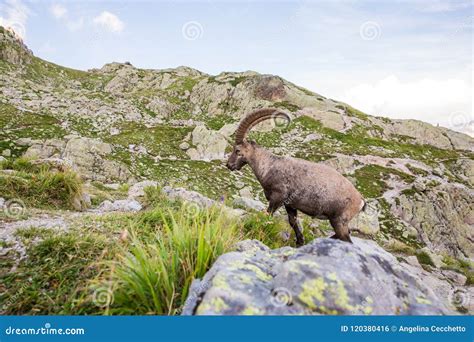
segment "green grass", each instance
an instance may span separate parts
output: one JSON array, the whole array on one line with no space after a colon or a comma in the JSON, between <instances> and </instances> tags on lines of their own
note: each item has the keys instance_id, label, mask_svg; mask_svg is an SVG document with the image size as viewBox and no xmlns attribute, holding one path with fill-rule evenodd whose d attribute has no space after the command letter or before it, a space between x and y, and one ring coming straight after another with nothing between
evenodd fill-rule
<instances>
[{"instance_id":1,"label":"green grass","mask_svg":"<svg viewBox=\"0 0 474 342\"><path fill-rule=\"evenodd\" d=\"M416 254L418 261L421 265L425 265L435 267L434 263L429 254L424 251L417 251Z\"/></svg>"},{"instance_id":2,"label":"green grass","mask_svg":"<svg viewBox=\"0 0 474 342\"><path fill-rule=\"evenodd\" d=\"M301 109L300 107L290 102L286 101L282 101L280 102L275 102L274 105L276 107L286 109L291 112L295 112Z\"/></svg>"},{"instance_id":3,"label":"green grass","mask_svg":"<svg viewBox=\"0 0 474 342\"><path fill-rule=\"evenodd\" d=\"M151 155L158 155L164 158L172 156L175 156L179 158L187 158L186 153L179 148L179 145L188 133L192 131L193 127L172 127L164 125L148 128L141 124L133 122L127 122L122 125L120 134L106 137L104 140L109 143L113 143L119 145L127 150L129 145L132 144L145 146Z\"/></svg>"},{"instance_id":4,"label":"green grass","mask_svg":"<svg viewBox=\"0 0 474 342\"><path fill-rule=\"evenodd\" d=\"M370 164L356 170L354 173L357 189L367 198L377 198L383 195L383 193L389 189L389 185L385 181L392 175L407 183L410 184L415 180L415 177L400 171L396 169L383 167L378 165Z\"/></svg>"},{"instance_id":5,"label":"green grass","mask_svg":"<svg viewBox=\"0 0 474 342\"><path fill-rule=\"evenodd\" d=\"M235 122L235 120L232 116L224 114L220 114L222 115L210 116L206 115L199 119L205 122L208 128L213 130L217 130L221 129L224 125L230 123Z\"/></svg>"},{"instance_id":6,"label":"green grass","mask_svg":"<svg viewBox=\"0 0 474 342\"><path fill-rule=\"evenodd\" d=\"M76 173L68 170L60 171L50 170L47 165L40 166L34 165L24 158L0 164L2 168L9 167L17 171L11 174L0 174L0 192L5 199L21 199L28 207L43 208L60 208L71 209L73 200L79 196L82 192L82 181Z\"/></svg>"},{"instance_id":7,"label":"green grass","mask_svg":"<svg viewBox=\"0 0 474 342\"><path fill-rule=\"evenodd\" d=\"M272 248L276 248L285 245L285 241L283 241L281 233L287 231L289 232L290 227L283 219L270 216L267 214L262 212L258 212L249 215L245 220L242 225L244 237L247 239L255 239L260 241Z\"/></svg>"},{"instance_id":8,"label":"green grass","mask_svg":"<svg viewBox=\"0 0 474 342\"><path fill-rule=\"evenodd\" d=\"M158 208L152 213L155 219L150 221L150 212L147 220L143 221L141 227L132 227L130 233L131 237L129 247L120 259L113 264L113 271L108 280L113 291L113 300L108 308L108 313L115 314L173 314L178 313L186 298L191 283L194 278L201 278L210 267L217 257L229 249L238 239L235 221L231 221L217 208L202 210L191 205L183 205L178 211L174 211Z\"/></svg>"},{"instance_id":9,"label":"green grass","mask_svg":"<svg viewBox=\"0 0 474 342\"><path fill-rule=\"evenodd\" d=\"M462 274L466 276L466 283L463 285L469 286L474 284L474 264L466 260L460 259L456 259L449 256L445 256L442 261L446 265L441 268L452 270Z\"/></svg>"},{"instance_id":10,"label":"green grass","mask_svg":"<svg viewBox=\"0 0 474 342\"><path fill-rule=\"evenodd\" d=\"M99 274L97 263L107 257L109 251L108 247L111 243L110 239L98 234L84 230L61 233L55 233L51 230L31 228L22 230L20 238L28 245L28 258L24 260L15 272L3 273L0 279L5 291L0 296L0 305L3 313L10 314L81 314L94 312L98 309L88 301L84 306L82 297L88 295L88 282ZM42 240L35 244L31 240L38 238Z\"/></svg>"},{"instance_id":11,"label":"green grass","mask_svg":"<svg viewBox=\"0 0 474 342\"><path fill-rule=\"evenodd\" d=\"M31 227L17 232L17 236L27 248L28 258L22 261L15 271L7 272L12 265L12 257L2 258L0 268L5 271L0 279L4 291L0 298L3 314L179 314L193 279L202 277L220 255L231 250L235 243L244 239L257 239L274 248L294 244L294 235L286 242L280 233L292 230L282 217L270 217L261 213L250 214L244 221L230 218L218 207L203 209L195 205L167 198L158 188L145 188L144 204L148 210L134 214L111 214L99 216L87 216L71 219L68 232ZM310 241L311 235L308 229L305 236ZM13 298L14 293L22 294Z\"/></svg>"},{"instance_id":12,"label":"green grass","mask_svg":"<svg viewBox=\"0 0 474 342\"><path fill-rule=\"evenodd\" d=\"M0 103L0 150L8 148L12 151L12 155L16 157L20 156L27 148L23 146L18 146L13 142L20 138L45 139L60 138L67 134L62 127L60 121L47 113L36 113L18 110L13 106L4 103Z\"/></svg>"}]
</instances>

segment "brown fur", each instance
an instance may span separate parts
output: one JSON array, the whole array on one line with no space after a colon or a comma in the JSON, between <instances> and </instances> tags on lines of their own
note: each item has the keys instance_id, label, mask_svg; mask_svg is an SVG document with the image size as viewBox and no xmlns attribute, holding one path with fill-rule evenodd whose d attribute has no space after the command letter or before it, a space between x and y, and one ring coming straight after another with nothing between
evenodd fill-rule
<instances>
[{"instance_id":1,"label":"brown fur","mask_svg":"<svg viewBox=\"0 0 474 342\"><path fill-rule=\"evenodd\" d=\"M347 179L334 169L326 165L295 158L277 156L254 143L245 141L245 135L254 124L255 121L261 122L262 117L268 118L269 111L275 113L275 109L263 109L252 113L244 119L238 129L244 135L239 143L237 139L232 153L227 162L227 167L231 170L240 170L246 163L251 167L255 175L262 186L266 197L269 202L268 212L272 214L283 205L288 213L289 222L296 234L296 241L298 246L304 244L304 239L296 219L298 210L312 217L329 220L335 231L333 238L351 242L348 224L350 220L360 212L365 203L361 195Z\"/></svg>"}]
</instances>

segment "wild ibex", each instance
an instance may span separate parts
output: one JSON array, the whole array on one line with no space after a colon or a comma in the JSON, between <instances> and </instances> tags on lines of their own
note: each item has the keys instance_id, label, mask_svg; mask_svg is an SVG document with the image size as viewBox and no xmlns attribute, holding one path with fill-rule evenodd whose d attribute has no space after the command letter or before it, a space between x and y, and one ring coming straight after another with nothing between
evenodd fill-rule
<instances>
[{"instance_id":1,"label":"wild ibex","mask_svg":"<svg viewBox=\"0 0 474 342\"><path fill-rule=\"evenodd\" d=\"M283 157L277 156L261 147L254 142L246 140L246 136L252 127L265 120L273 118L283 118L290 121L289 115L278 109L267 108L257 110L251 113L242 120L235 133L235 143L232 153L227 162L227 167L232 171L241 169L244 165L248 164L264 189L264 194L269 202L268 211L271 215L279 208L284 205L288 215L289 223L295 232L297 246L304 244L304 238L297 221L297 214L298 210L312 217L329 220L335 231L334 238L352 243L348 225L349 221L365 207L364 199L351 182L334 169L323 164L290 157Z\"/></svg>"}]
</instances>

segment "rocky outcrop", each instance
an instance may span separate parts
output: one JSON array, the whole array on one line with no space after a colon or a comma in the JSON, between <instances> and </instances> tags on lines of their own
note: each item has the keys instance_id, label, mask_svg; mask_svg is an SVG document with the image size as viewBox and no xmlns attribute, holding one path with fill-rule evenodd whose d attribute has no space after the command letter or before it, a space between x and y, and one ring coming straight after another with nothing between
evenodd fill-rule
<instances>
[{"instance_id":1,"label":"rocky outcrop","mask_svg":"<svg viewBox=\"0 0 474 342\"><path fill-rule=\"evenodd\" d=\"M452 131L442 127L436 127L428 123L417 120L385 120L378 118L369 117L369 120L382 129L381 132L386 139L390 139L390 137L399 136L412 138L412 142L418 144L424 144L434 146L443 149L467 150L472 151L474 150L474 138L462 133Z\"/></svg>"},{"instance_id":2,"label":"rocky outcrop","mask_svg":"<svg viewBox=\"0 0 474 342\"><path fill-rule=\"evenodd\" d=\"M234 206L241 207L252 210L257 211L262 211L266 210L266 206L261 202L257 200L252 199L252 198L243 197L237 196L239 197L234 198L233 202Z\"/></svg>"},{"instance_id":3,"label":"rocky outcrop","mask_svg":"<svg viewBox=\"0 0 474 342\"><path fill-rule=\"evenodd\" d=\"M110 158L113 150L111 145L96 139L74 136L69 136L62 140L57 139L39 140L24 140L18 141L23 145L30 146L24 154L24 157L38 159L37 164L43 160L47 161L52 160L62 160L81 176L86 179L104 182L116 180L119 181L127 181L131 178L131 174L128 168L120 162L108 159Z\"/></svg>"},{"instance_id":4,"label":"rocky outcrop","mask_svg":"<svg viewBox=\"0 0 474 342\"><path fill-rule=\"evenodd\" d=\"M451 184L447 183L419 192L402 194L392 208L393 212L404 221L417 229L419 237L431 250L437 253L443 253L462 258L474 258L474 191L458 184Z\"/></svg>"},{"instance_id":5,"label":"rocky outcrop","mask_svg":"<svg viewBox=\"0 0 474 342\"><path fill-rule=\"evenodd\" d=\"M354 238L354 245L331 239L317 239L309 244L297 249L286 247L275 250L271 250L260 242L247 240L238 244L236 251L221 255L202 280L194 280L183 311L183 315L301 315L336 314L355 315L359 314L386 315L396 314L407 315L435 315L452 313L443 299L439 298L415 275L398 262L396 258L371 241Z\"/></svg>"},{"instance_id":6,"label":"rocky outcrop","mask_svg":"<svg viewBox=\"0 0 474 342\"><path fill-rule=\"evenodd\" d=\"M190 148L186 152L191 159L196 160L207 160L205 161L220 159L224 158L226 148L228 145L225 135L220 132L207 129L204 125L200 125L195 128L192 133L192 142L195 148Z\"/></svg>"},{"instance_id":7,"label":"rocky outcrop","mask_svg":"<svg viewBox=\"0 0 474 342\"><path fill-rule=\"evenodd\" d=\"M68 141L63 154L63 158L71 161L74 168L87 179L102 181L112 180L127 181L130 177L130 173L127 167L116 161L106 159L106 157L110 157L112 150L111 145L91 138L74 138Z\"/></svg>"},{"instance_id":8,"label":"rocky outcrop","mask_svg":"<svg viewBox=\"0 0 474 342\"><path fill-rule=\"evenodd\" d=\"M459 159L456 163L456 168L457 170L464 179L472 186L474 186L474 160L470 159Z\"/></svg>"},{"instance_id":9,"label":"rocky outcrop","mask_svg":"<svg viewBox=\"0 0 474 342\"><path fill-rule=\"evenodd\" d=\"M374 236L378 233L380 229L379 218L380 213L379 206L377 201L368 201L365 210L360 212L349 224L350 230L355 230L366 235L370 235Z\"/></svg>"},{"instance_id":10,"label":"rocky outcrop","mask_svg":"<svg viewBox=\"0 0 474 342\"><path fill-rule=\"evenodd\" d=\"M21 38L16 35L14 31L4 28L0 26L0 59L13 64L18 65L26 64L30 62L32 58L32 53L26 46L23 42Z\"/></svg>"},{"instance_id":11,"label":"rocky outcrop","mask_svg":"<svg viewBox=\"0 0 474 342\"><path fill-rule=\"evenodd\" d=\"M63 140L55 139L48 139L44 141L38 140L33 140L22 142L31 145L27 150L24 155L24 157L29 158L35 159L37 158L41 159L52 158L59 158L61 154L64 150L66 144Z\"/></svg>"}]
</instances>

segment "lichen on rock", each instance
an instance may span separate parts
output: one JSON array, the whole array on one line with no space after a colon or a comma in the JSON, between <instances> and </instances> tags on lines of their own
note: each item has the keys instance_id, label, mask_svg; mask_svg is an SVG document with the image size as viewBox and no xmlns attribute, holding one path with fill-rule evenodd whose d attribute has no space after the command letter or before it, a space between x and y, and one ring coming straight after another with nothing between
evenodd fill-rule
<instances>
[{"instance_id":1,"label":"lichen on rock","mask_svg":"<svg viewBox=\"0 0 474 342\"><path fill-rule=\"evenodd\" d=\"M183 315L243 315L250 312L266 315L294 315L341 314L350 315L365 314L386 315L395 314L418 315L447 314L452 312L443 298L438 298L415 274L411 273L390 254L371 241L354 238L354 245L331 239L317 239L297 250L288 247L272 250L257 241L243 241L236 246L237 251L225 254L219 258L205 276L193 285L183 311Z\"/></svg>"}]
</instances>

